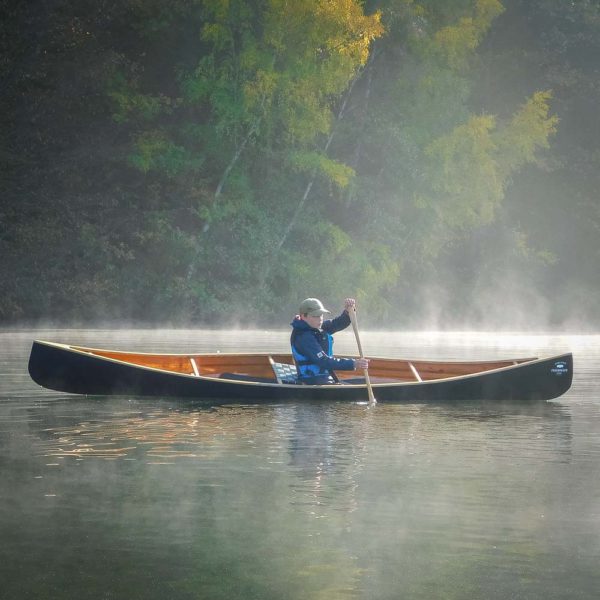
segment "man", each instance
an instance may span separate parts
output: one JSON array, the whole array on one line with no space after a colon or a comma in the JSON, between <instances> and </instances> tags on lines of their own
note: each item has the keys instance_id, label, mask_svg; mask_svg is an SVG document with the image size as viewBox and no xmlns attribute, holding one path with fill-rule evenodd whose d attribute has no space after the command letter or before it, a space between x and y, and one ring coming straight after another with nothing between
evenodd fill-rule
<instances>
[{"instance_id":1,"label":"man","mask_svg":"<svg viewBox=\"0 0 600 600\"><path fill-rule=\"evenodd\" d=\"M364 358L353 359L345 358L335 358L332 351L333 341L332 334L346 328L351 322L348 310L354 310L356 303L354 299L348 297L344 303L344 310L341 315L333 319L323 321L323 314L330 314L319 299L313 298L307 298L301 303L298 314L292 323L291 345L294 358L298 371L298 382L308 384L325 384L338 382L334 370L363 370L368 368L369 360Z\"/></svg>"}]
</instances>

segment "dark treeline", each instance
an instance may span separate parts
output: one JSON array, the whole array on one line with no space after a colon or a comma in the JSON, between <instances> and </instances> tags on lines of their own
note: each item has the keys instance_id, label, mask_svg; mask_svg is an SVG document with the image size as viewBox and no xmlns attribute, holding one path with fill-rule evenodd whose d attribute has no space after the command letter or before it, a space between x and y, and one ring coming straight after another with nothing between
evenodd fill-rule
<instances>
[{"instance_id":1,"label":"dark treeline","mask_svg":"<svg viewBox=\"0 0 600 600\"><path fill-rule=\"evenodd\" d=\"M1 79L0 320L6 324L48 320L75 323L121 320L158 323L285 323L301 298L314 294L336 307L348 295L358 296L366 324L374 326L568 326L600 323L599 185L600 7L595 0L388 0L365 2L358 0L31 0L2 0L0 75Z\"/></svg>"}]
</instances>

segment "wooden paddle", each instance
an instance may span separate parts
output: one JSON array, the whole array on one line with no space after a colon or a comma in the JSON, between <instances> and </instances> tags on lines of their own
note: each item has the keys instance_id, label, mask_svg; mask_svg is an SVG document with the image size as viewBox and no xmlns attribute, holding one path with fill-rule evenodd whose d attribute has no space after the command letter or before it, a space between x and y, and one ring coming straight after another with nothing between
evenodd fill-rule
<instances>
[{"instance_id":1,"label":"wooden paddle","mask_svg":"<svg viewBox=\"0 0 600 600\"><path fill-rule=\"evenodd\" d=\"M359 352L360 357L364 359L364 354L363 352L359 334L357 320L356 311L355 307L350 307L348 310L354 332ZM367 368L366 370L365 368L364 373L368 393L369 401L369 405L376 405L376 400L374 396L369 376Z\"/></svg>"}]
</instances>

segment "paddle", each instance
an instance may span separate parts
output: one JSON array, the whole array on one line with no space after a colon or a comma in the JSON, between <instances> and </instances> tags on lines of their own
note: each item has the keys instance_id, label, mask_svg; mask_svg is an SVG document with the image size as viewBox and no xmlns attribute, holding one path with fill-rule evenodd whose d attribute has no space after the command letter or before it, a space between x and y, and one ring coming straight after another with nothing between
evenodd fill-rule
<instances>
[{"instance_id":1,"label":"paddle","mask_svg":"<svg viewBox=\"0 0 600 600\"><path fill-rule=\"evenodd\" d=\"M347 309L348 310L355 336L359 352L361 358L364 358L364 354L362 348L358 328L356 312L356 308L353 306ZM368 396L369 398L369 404L372 405L376 404L376 400L374 396L369 376L367 368L364 371L365 380L367 385Z\"/></svg>"}]
</instances>

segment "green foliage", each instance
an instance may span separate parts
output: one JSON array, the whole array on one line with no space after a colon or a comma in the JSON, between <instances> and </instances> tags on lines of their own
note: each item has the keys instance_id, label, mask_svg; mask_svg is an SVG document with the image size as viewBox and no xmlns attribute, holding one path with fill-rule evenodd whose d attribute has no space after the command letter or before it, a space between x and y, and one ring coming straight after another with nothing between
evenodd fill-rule
<instances>
[{"instance_id":1,"label":"green foliage","mask_svg":"<svg viewBox=\"0 0 600 600\"><path fill-rule=\"evenodd\" d=\"M502 181L498 174L495 156L496 146L493 141L491 133L495 127L495 119L489 116L471 117L466 124L458 126L450 133L437 139L425 148L425 154L428 158L428 179L432 192L436 195L426 200L420 198L420 205L433 204L439 219L452 228L468 228L478 224L490 222L494 216L494 209L503 197Z\"/></svg>"},{"instance_id":2,"label":"green foliage","mask_svg":"<svg viewBox=\"0 0 600 600\"><path fill-rule=\"evenodd\" d=\"M174 143L161 131L150 130L138 135L133 144L134 151L129 157L131 164L144 173L154 170L159 171L169 177L173 177L185 170L197 170L202 166L203 157L190 151L183 146Z\"/></svg>"},{"instance_id":3,"label":"green foliage","mask_svg":"<svg viewBox=\"0 0 600 600\"><path fill-rule=\"evenodd\" d=\"M456 69L464 67L488 30L492 22L503 10L502 4L497 0L477 0L474 4L472 15L462 17L455 23L446 26L436 31L431 41L430 51L439 59L445 60L450 67Z\"/></svg>"},{"instance_id":4,"label":"green foliage","mask_svg":"<svg viewBox=\"0 0 600 600\"><path fill-rule=\"evenodd\" d=\"M425 149L425 154L428 158L428 178L432 191L442 197L443 201L435 203L432 196L427 200L420 196L419 202L422 207L433 203L439 218L451 228L466 228L489 223L494 219L496 209L504 197L504 188L509 177L524 165L535 161L539 148L549 148L549 137L556 132L557 117L549 114L550 92L539 92L534 94L514 116L508 124L498 130L495 117L489 116L471 117L468 122L455 128L451 133L438 138Z\"/></svg>"},{"instance_id":5,"label":"green foliage","mask_svg":"<svg viewBox=\"0 0 600 600\"><path fill-rule=\"evenodd\" d=\"M569 249L566 235L557 234L551 248L543 231L569 219L572 230L584 231L585 248L595 248L599 217L595 197L598 160L594 118L588 119L588 148L553 154L565 124L577 122L566 110L565 90L578 89L580 103L598 93L592 64L574 72L557 48L597 47L599 14L590 2L567 5L553 0L452 0L386 0L367 2L356 0L177 0L170 2L133 0L102 7L91 2L61 3L61 10L38 16L29 8L23 21L14 0L8 22L0 26L9 40L1 67L8 89L2 101L2 182L9 192L0 204L2 285L0 319L48 316L88 319L115 317L202 322L239 315L244 319L286 318L300 297L312 294L333 299L355 294L374 319L394 315L399 305L414 303L406 315L420 312L419 292L448 272L457 277L453 295L480 289L455 267L467 263L466 271L501 269L502 256L534 270L557 273ZM544 62L538 54L510 50L498 69L482 61L482 42L498 22L512 25L516 6L522 17L536 15L558 67L538 80ZM517 94L508 93L499 73L509 73L525 60L534 61ZM529 189L514 198L515 182L531 180L549 191L532 210ZM34 19L41 34L39 48L20 43L26 19ZM590 182L586 187L555 169L573 159ZM564 207L567 196L580 208L581 223ZM534 35L531 43L546 43L544 36Z\"/></svg>"},{"instance_id":6,"label":"green foliage","mask_svg":"<svg viewBox=\"0 0 600 600\"><path fill-rule=\"evenodd\" d=\"M556 115L550 115L549 102L552 96L550 91L534 93L514 116L511 121L498 137L498 145L502 155L502 167L505 172L510 173L525 164L535 162L538 150L549 148L549 137L556 133L559 119Z\"/></svg>"},{"instance_id":7,"label":"green foliage","mask_svg":"<svg viewBox=\"0 0 600 600\"><path fill-rule=\"evenodd\" d=\"M115 72L108 81L109 90L107 95L112 100L114 108L113 119L118 123L124 123L133 118L149 121L153 120L162 114L170 114L179 103L179 99L174 99L162 94L152 95L140 93L138 89L138 84L135 80L129 84L122 72Z\"/></svg>"},{"instance_id":8,"label":"green foliage","mask_svg":"<svg viewBox=\"0 0 600 600\"><path fill-rule=\"evenodd\" d=\"M321 153L308 151L302 152L298 151L292 153L289 158L292 168L301 172L307 173L311 173L316 171L323 175L329 180L341 188L346 188L354 175L354 170L347 165L331 159Z\"/></svg>"}]
</instances>

